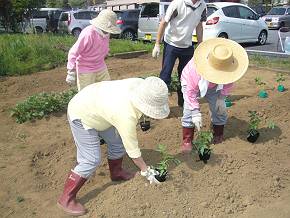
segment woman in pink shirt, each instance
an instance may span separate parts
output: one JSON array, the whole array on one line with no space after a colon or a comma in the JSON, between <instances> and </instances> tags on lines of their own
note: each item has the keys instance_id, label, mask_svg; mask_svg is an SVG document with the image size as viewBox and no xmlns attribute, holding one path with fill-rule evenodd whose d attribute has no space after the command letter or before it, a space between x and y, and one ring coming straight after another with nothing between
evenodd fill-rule
<instances>
[{"instance_id":1,"label":"woman in pink shirt","mask_svg":"<svg viewBox=\"0 0 290 218\"><path fill-rule=\"evenodd\" d=\"M110 80L110 76L105 62L105 58L109 52L109 45L110 33L115 34L120 34L120 28L116 24L117 17L115 13L111 10L105 9L99 13L98 17L90 21L91 25L83 29L76 43L72 47L69 52L68 57L67 69L68 69L66 81L70 84L75 84L75 75L77 75L77 86L79 91L88 85L97 82L106 80Z\"/></svg>"},{"instance_id":2,"label":"woman in pink shirt","mask_svg":"<svg viewBox=\"0 0 290 218\"><path fill-rule=\"evenodd\" d=\"M215 38L202 42L197 48L193 57L183 70L181 77L181 83L184 100L184 104L182 121L183 131L183 141L181 145L181 151L185 153L192 151L192 143L195 126L199 132L202 125L202 118L199 103L199 98L205 97L209 104L209 108L211 113L211 120L213 127L213 132L214 138L212 143L217 144L223 142L223 134L224 126L227 121L227 113L224 99L229 93L233 86L233 83L242 77L247 70L249 61L247 54L243 47L231 40L219 38Z\"/></svg>"}]
</instances>

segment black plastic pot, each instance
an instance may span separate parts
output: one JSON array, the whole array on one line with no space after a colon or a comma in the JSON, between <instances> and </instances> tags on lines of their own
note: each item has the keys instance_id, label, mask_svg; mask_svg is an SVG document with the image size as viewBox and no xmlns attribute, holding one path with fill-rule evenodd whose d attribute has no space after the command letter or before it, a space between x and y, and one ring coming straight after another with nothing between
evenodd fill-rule
<instances>
[{"instance_id":1,"label":"black plastic pot","mask_svg":"<svg viewBox=\"0 0 290 218\"><path fill-rule=\"evenodd\" d=\"M150 121L142 121L140 122L140 126L142 130L142 131L146 131L150 129Z\"/></svg>"},{"instance_id":2,"label":"black plastic pot","mask_svg":"<svg viewBox=\"0 0 290 218\"><path fill-rule=\"evenodd\" d=\"M203 155L199 152L198 153L200 160L201 160L206 164L209 159L210 159L211 151L209 149L205 149Z\"/></svg>"},{"instance_id":3,"label":"black plastic pot","mask_svg":"<svg viewBox=\"0 0 290 218\"><path fill-rule=\"evenodd\" d=\"M252 143L256 142L260 134L257 130L251 130L248 132L247 139L248 141Z\"/></svg>"},{"instance_id":4,"label":"black plastic pot","mask_svg":"<svg viewBox=\"0 0 290 218\"><path fill-rule=\"evenodd\" d=\"M159 182L163 182L166 181L167 175L168 175L168 171L165 171L165 173L164 171L162 175L158 174L160 175L155 175L155 177ZM160 173L160 170L158 169L154 169L157 171Z\"/></svg>"}]
</instances>

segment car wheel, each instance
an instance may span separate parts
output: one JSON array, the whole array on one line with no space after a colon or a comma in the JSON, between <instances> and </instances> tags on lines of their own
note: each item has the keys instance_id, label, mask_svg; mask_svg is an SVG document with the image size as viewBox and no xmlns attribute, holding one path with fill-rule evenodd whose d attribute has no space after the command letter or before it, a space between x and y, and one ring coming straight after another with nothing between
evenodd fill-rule
<instances>
[{"instance_id":1,"label":"car wheel","mask_svg":"<svg viewBox=\"0 0 290 218\"><path fill-rule=\"evenodd\" d=\"M262 30L258 37L258 44L261 45L265 45L267 40L267 33L264 29L263 32Z\"/></svg>"},{"instance_id":2,"label":"car wheel","mask_svg":"<svg viewBox=\"0 0 290 218\"><path fill-rule=\"evenodd\" d=\"M122 34L121 38L129 40L134 40L135 38L135 33L133 31L129 30L125 31L122 33Z\"/></svg>"},{"instance_id":3,"label":"car wheel","mask_svg":"<svg viewBox=\"0 0 290 218\"><path fill-rule=\"evenodd\" d=\"M217 36L220 38L223 38L228 39L228 35L225 33L221 33Z\"/></svg>"},{"instance_id":4,"label":"car wheel","mask_svg":"<svg viewBox=\"0 0 290 218\"><path fill-rule=\"evenodd\" d=\"M81 32L81 29L79 28L74 29L72 31L72 35L77 38L78 38Z\"/></svg>"},{"instance_id":5,"label":"car wheel","mask_svg":"<svg viewBox=\"0 0 290 218\"><path fill-rule=\"evenodd\" d=\"M37 26L36 28L35 26L35 32L36 34L40 34L43 33L43 29L42 28Z\"/></svg>"},{"instance_id":6,"label":"car wheel","mask_svg":"<svg viewBox=\"0 0 290 218\"><path fill-rule=\"evenodd\" d=\"M283 22L281 22L280 27L277 29L279 29L283 27L285 27L285 23Z\"/></svg>"}]
</instances>

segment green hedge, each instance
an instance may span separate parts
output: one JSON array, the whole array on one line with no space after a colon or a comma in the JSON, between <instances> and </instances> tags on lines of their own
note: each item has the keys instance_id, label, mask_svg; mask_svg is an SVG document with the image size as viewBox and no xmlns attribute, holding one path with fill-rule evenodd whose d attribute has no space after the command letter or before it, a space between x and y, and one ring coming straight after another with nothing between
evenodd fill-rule
<instances>
[{"instance_id":1,"label":"green hedge","mask_svg":"<svg viewBox=\"0 0 290 218\"><path fill-rule=\"evenodd\" d=\"M46 34L36 35L32 34L28 35L20 34L0 34L0 76L4 76L23 75L50 69L54 68L58 66L65 65L67 59L67 55L69 50L76 40L74 37L66 35L63 36ZM111 39L110 48L110 54L141 50L148 50L152 49L153 44L144 44L141 42L135 42L123 40Z\"/></svg>"}]
</instances>

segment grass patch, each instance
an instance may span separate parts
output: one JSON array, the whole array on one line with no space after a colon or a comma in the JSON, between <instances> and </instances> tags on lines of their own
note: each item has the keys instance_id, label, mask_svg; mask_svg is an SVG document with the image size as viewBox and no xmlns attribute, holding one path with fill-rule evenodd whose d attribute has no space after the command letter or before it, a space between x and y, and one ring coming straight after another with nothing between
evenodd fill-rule
<instances>
[{"instance_id":1,"label":"grass patch","mask_svg":"<svg viewBox=\"0 0 290 218\"><path fill-rule=\"evenodd\" d=\"M68 52L76 40L74 37L67 35L62 36L58 35L45 34L37 35L32 34L28 35L20 34L0 34L0 76L6 76L23 75L50 69L66 64ZM145 44L141 42L114 39L110 39L110 56L119 53L128 52L132 51L145 50L149 51L153 49L154 44Z\"/></svg>"},{"instance_id":2,"label":"grass patch","mask_svg":"<svg viewBox=\"0 0 290 218\"><path fill-rule=\"evenodd\" d=\"M251 55L249 56L250 62L250 64L259 67L265 67L274 69L285 70L289 71L290 67L290 57L286 58L264 57L266 56L256 55Z\"/></svg>"},{"instance_id":3,"label":"grass patch","mask_svg":"<svg viewBox=\"0 0 290 218\"><path fill-rule=\"evenodd\" d=\"M24 101L20 103L19 103L13 108L11 110L10 116L14 117L15 118L17 123L23 123L27 121L32 120L40 119L54 112L62 111L66 109L69 102L73 96L77 93L77 89L70 89L70 90L59 93L41 93L34 95L30 96Z\"/></svg>"}]
</instances>

